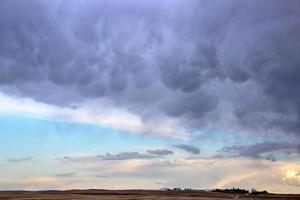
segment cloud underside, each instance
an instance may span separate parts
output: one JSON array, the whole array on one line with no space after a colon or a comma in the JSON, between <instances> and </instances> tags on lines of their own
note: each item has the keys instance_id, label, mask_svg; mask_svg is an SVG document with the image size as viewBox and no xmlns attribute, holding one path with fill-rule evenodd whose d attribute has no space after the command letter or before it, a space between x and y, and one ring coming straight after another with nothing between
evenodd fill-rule
<instances>
[{"instance_id":1,"label":"cloud underside","mask_svg":"<svg viewBox=\"0 0 300 200\"><path fill-rule=\"evenodd\" d=\"M164 116L170 119L176 119L182 128L192 130L207 126L216 126L256 133L267 132L278 132L299 137L300 96L299 91L300 58L298 54L300 47L299 29L300 25L299 1L295 0L282 1L276 0L240 2L231 0L223 2L199 1L140 1L132 0L116 2L92 1L38 1L22 2L3 0L0 5L0 90L8 95L31 98L37 101L62 107L79 108L86 102L99 100L109 102L114 106L138 115L145 124L155 124L158 118ZM95 102L92 110L97 110L100 106Z\"/></svg>"},{"instance_id":2,"label":"cloud underside","mask_svg":"<svg viewBox=\"0 0 300 200\"><path fill-rule=\"evenodd\" d=\"M148 150L147 152L153 155L159 156L163 156L172 155L174 152L170 150L166 149L156 149L152 150Z\"/></svg>"},{"instance_id":3,"label":"cloud underside","mask_svg":"<svg viewBox=\"0 0 300 200\"><path fill-rule=\"evenodd\" d=\"M278 142L264 142L262 143L258 143L250 145L236 145L223 147L219 152L224 153L228 155L240 156L245 157L256 159L265 159L273 161L276 161L276 157L274 155L279 153L283 153L287 155L295 155L297 158L300 154L300 145L298 144Z\"/></svg>"},{"instance_id":4,"label":"cloud underside","mask_svg":"<svg viewBox=\"0 0 300 200\"><path fill-rule=\"evenodd\" d=\"M197 147L193 145L181 144L177 144L179 145L172 145L175 147L183 150L190 153L195 154L200 154L200 149Z\"/></svg>"}]
</instances>

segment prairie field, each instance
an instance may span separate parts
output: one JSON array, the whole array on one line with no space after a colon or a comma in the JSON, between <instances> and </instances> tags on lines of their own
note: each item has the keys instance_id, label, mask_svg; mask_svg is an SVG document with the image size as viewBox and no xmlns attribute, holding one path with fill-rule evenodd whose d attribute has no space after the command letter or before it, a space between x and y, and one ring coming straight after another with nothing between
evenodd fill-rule
<instances>
[{"instance_id":1,"label":"prairie field","mask_svg":"<svg viewBox=\"0 0 300 200\"><path fill-rule=\"evenodd\" d=\"M274 199L278 200L281 199L298 200L300 199L300 195L290 194L265 194L257 195L241 194L243 195L235 194L229 194L213 192L197 191L168 191L146 190L70 190L66 191L0 191L0 199L3 200L135 200L139 199L150 200L197 200L206 200L229 199L265 200L264 199L270 200Z\"/></svg>"}]
</instances>

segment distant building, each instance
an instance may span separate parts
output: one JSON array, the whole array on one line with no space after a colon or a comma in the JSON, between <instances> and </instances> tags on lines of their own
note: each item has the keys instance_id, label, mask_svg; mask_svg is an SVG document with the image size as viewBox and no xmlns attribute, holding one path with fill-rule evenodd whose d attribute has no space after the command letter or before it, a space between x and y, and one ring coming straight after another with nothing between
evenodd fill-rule
<instances>
[{"instance_id":1,"label":"distant building","mask_svg":"<svg viewBox=\"0 0 300 200\"><path fill-rule=\"evenodd\" d=\"M170 191L170 189L166 187L162 187L164 188L160 188L160 191Z\"/></svg>"}]
</instances>

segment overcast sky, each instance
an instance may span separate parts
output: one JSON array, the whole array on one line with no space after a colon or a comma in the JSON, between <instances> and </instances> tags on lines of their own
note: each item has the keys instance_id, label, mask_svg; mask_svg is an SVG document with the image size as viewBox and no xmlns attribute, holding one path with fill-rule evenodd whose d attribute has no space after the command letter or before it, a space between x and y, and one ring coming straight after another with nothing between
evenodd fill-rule
<instances>
[{"instance_id":1,"label":"overcast sky","mask_svg":"<svg viewBox=\"0 0 300 200\"><path fill-rule=\"evenodd\" d=\"M231 187L254 188L276 192L294 192L300 191L300 0L253 0L249 1L229 0L224 1L204 0L109 0L31 0L27 1L1 0L0 6L0 189L130 188L190 187L195 188L224 188Z\"/></svg>"}]
</instances>

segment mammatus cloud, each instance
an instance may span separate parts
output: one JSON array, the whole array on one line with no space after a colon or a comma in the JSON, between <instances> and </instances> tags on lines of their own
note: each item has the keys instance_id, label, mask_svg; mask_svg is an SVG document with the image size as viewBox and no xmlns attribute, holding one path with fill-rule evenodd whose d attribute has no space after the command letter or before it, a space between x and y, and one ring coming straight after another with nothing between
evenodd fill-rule
<instances>
[{"instance_id":1,"label":"mammatus cloud","mask_svg":"<svg viewBox=\"0 0 300 200\"><path fill-rule=\"evenodd\" d=\"M256 0L243 3L233 0L219 2L199 0L190 1L178 0L157 1L131 0L116 2L94 1L32 1L24 3L5 0L0 2L0 90L8 95L31 98L37 101L64 107L78 108L90 101L109 102L114 106L126 110L139 116L145 126L144 132L163 117L190 131L208 126L213 126L259 134L274 132L284 134L299 139L300 100L299 89L300 59L297 53L300 48L298 0L270 0L262 1ZM95 103L92 110L105 106ZM165 126L162 131L169 130Z\"/></svg>"},{"instance_id":2,"label":"mammatus cloud","mask_svg":"<svg viewBox=\"0 0 300 200\"><path fill-rule=\"evenodd\" d=\"M200 154L200 149L198 147L191 145L183 144L180 144L176 145L172 145L175 147L186 151L193 154Z\"/></svg>"},{"instance_id":3,"label":"mammatus cloud","mask_svg":"<svg viewBox=\"0 0 300 200\"><path fill-rule=\"evenodd\" d=\"M99 124L125 131L176 138L181 140L167 142L175 144L172 149L150 149L142 152L125 149L121 152L96 155L73 155L60 157L56 160L57 168L69 170L58 172L53 170L44 176L33 176L12 178L3 173L0 178L0 189L45 189L88 188L96 186L107 188L156 188L158 182L171 187L200 187L207 188L236 186L250 188L257 183L257 189L279 192L299 192L300 180L299 156L300 152L300 64L300 21L300 0L254 0L243 2L236 0L217 1L197 0L124 0L120 1L82 0L58 0L32 1L0 0L0 113L25 113L60 120L70 120L83 123ZM195 135L207 131L205 135L213 142L233 132L238 136L251 136L245 143L242 137L239 145L233 145L229 140L220 155L209 157L205 153L211 149L200 146L202 158L195 156L201 153L199 148L188 143L197 144ZM4 161L9 167L19 163L30 166L33 157L13 157ZM175 150L187 152L190 158L178 158ZM16 177L15 169L3 167ZM217 137L209 131L221 132Z\"/></svg>"},{"instance_id":4,"label":"mammatus cloud","mask_svg":"<svg viewBox=\"0 0 300 200\"><path fill-rule=\"evenodd\" d=\"M239 145L229 146L222 148L223 149L219 151L222 152L240 156L248 157L258 159L264 158L268 160L275 161L276 159L272 153L278 152L282 152L288 154L295 154L299 155L300 153L300 147L298 144L284 143L268 142L264 142L262 143L258 143L251 145ZM266 155L263 154L268 154Z\"/></svg>"},{"instance_id":5,"label":"mammatus cloud","mask_svg":"<svg viewBox=\"0 0 300 200\"><path fill-rule=\"evenodd\" d=\"M156 149L154 150L148 150L147 152L153 155L162 156L172 155L174 152L170 150L166 149Z\"/></svg>"}]
</instances>

